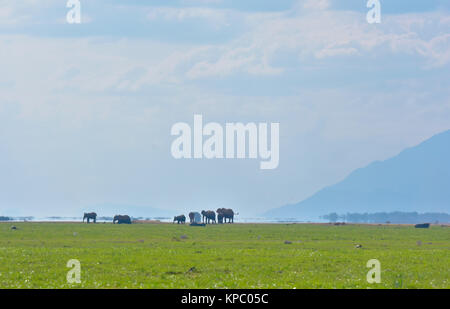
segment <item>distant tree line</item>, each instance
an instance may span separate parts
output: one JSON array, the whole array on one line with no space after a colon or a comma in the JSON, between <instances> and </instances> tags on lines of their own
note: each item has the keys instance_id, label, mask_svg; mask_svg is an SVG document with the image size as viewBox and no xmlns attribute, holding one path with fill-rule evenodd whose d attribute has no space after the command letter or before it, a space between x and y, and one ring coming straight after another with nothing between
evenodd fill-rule
<instances>
[{"instance_id":1,"label":"distant tree line","mask_svg":"<svg viewBox=\"0 0 450 309\"><path fill-rule=\"evenodd\" d=\"M29 221L34 219L35 218L31 216L25 217L12 217L4 216L0 216L0 221L13 221L11 220L18 221Z\"/></svg>"},{"instance_id":2,"label":"distant tree line","mask_svg":"<svg viewBox=\"0 0 450 309\"><path fill-rule=\"evenodd\" d=\"M429 213L407 212L395 212L359 213L349 213L340 215L335 212L320 217L331 222L335 222L339 221L353 223L390 223L403 224L432 223L450 223L450 214L444 213Z\"/></svg>"}]
</instances>

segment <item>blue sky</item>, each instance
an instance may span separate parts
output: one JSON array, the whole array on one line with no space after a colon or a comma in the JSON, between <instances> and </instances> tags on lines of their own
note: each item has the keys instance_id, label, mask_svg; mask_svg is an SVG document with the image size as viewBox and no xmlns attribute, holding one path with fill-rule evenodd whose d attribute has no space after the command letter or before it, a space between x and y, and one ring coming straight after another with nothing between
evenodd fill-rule
<instances>
[{"instance_id":1,"label":"blue sky","mask_svg":"<svg viewBox=\"0 0 450 309\"><path fill-rule=\"evenodd\" d=\"M365 0L267 1L186 0L172 1L81 1L82 25L66 24L66 1L44 0L0 1L0 186L0 214L21 214L76 215L81 210L96 210L110 216L106 204L127 205L175 210L234 208L243 214L254 215L269 209L304 199L323 187L337 182L354 170L376 160L383 160L440 132L450 128L449 72L450 54L450 5L448 1L381 1L382 24L367 24ZM192 122L194 113L202 114L206 122L280 122L280 166L274 171L260 171L257 160L174 160L170 154L170 128L177 121Z\"/></svg>"}]
</instances>

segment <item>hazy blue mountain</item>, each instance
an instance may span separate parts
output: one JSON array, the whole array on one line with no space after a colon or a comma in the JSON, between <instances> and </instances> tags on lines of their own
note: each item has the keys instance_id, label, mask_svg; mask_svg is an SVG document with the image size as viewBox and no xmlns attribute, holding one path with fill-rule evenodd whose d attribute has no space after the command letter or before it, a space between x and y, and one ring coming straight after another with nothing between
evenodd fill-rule
<instances>
[{"instance_id":1,"label":"hazy blue mountain","mask_svg":"<svg viewBox=\"0 0 450 309\"><path fill-rule=\"evenodd\" d=\"M315 220L320 216L333 212L342 213L352 212L365 213L400 211L435 212L443 212L450 213L450 129L433 137L414 147L406 149L396 156L387 160L374 162L366 167L355 170L346 178L337 184L324 188L304 201L268 211L264 216L268 218L296 218L302 220Z\"/></svg>"}]
</instances>

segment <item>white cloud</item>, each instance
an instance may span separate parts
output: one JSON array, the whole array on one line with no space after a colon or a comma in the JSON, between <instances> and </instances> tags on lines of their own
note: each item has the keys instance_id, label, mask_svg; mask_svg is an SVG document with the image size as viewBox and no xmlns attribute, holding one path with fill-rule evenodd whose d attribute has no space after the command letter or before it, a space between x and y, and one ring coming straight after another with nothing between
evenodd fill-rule
<instances>
[{"instance_id":1,"label":"white cloud","mask_svg":"<svg viewBox=\"0 0 450 309\"><path fill-rule=\"evenodd\" d=\"M328 57L341 56L345 56L354 55L358 53L357 49L352 47L348 47L350 48L325 48L315 53L315 56L319 59Z\"/></svg>"},{"instance_id":2,"label":"white cloud","mask_svg":"<svg viewBox=\"0 0 450 309\"><path fill-rule=\"evenodd\" d=\"M187 7L183 8L167 7L157 7L149 9L149 13L147 15L148 19L152 21L162 19L168 21L185 21L191 19L202 19L207 20L214 23L224 23L231 11L227 10L206 8L204 7Z\"/></svg>"},{"instance_id":3,"label":"white cloud","mask_svg":"<svg viewBox=\"0 0 450 309\"><path fill-rule=\"evenodd\" d=\"M254 15L250 14L246 17L248 28L240 37L231 42L211 50L214 54L213 59L199 61L188 73L188 77L192 78L210 76L222 76L239 72L254 73L256 68L260 68L259 72L263 74L278 74L284 70L276 67L270 62L277 54L287 52L297 52L301 58L308 59L314 57L321 59L339 56L370 55L376 55L381 49L385 57L396 54L410 54L423 59L422 66L441 66L449 64L450 45L449 36L445 31L448 27L448 16L440 13L408 14L386 17L382 25L378 26L370 25L366 22L362 14L350 12L332 11L324 11L308 13L303 12L293 16L291 12L283 14L262 14Z\"/></svg>"},{"instance_id":4,"label":"white cloud","mask_svg":"<svg viewBox=\"0 0 450 309\"><path fill-rule=\"evenodd\" d=\"M16 25L29 19L29 16L24 14L20 14L15 10L13 6L8 5L0 3L0 26Z\"/></svg>"},{"instance_id":5,"label":"white cloud","mask_svg":"<svg viewBox=\"0 0 450 309\"><path fill-rule=\"evenodd\" d=\"M219 10L199 8L156 8L153 12L155 18L166 18L180 20L199 17L226 23L230 17L242 20L243 31L233 40L220 44L201 45L187 44L161 44L145 40L123 40L107 43L94 43L97 38L85 39L51 39L23 38L15 42L26 42L33 45L29 50L40 51L36 46L41 45L44 51L42 55L51 54L51 46L58 46L62 54L69 49L60 47L66 45L78 51L85 50L77 57L90 60L79 64L68 65L61 57L61 68L77 67L83 73L69 81L87 91L112 89L136 91L149 85L168 84L180 84L184 81L212 77L222 77L236 74L263 75L280 75L286 70L286 66L278 66L274 60L285 53L296 54L305 62L336 57L375 56L381 51L384 57L394 54L409 54L423 59L420 66L428 68L446 65L450 62L450 35L444 32L450 22L447 15L439 13L409 14L385 17L381 25L368 25L361 13L357 13L325 10L307 12L294 10L280 13L238 13L228 10ZM135 57L122 57L128 43L135 45L143 51L151 51L150 54L142 52ZM63 87L69 82L57 79L53 87ZM297 58L288 59L291 68L299 65ZM14 54L12 47L4 50L9 50Z\"/></svg>"},{"instance_id":6,"label":"white cloud","mask_svg":"<svg viewBox=\"0 0 450 309\"><path fill-rule=\"evenodd\" d=\"M381 24L370 25L366 22L364 13L330 10L329 0L311 0L300 2L290 10L283 12L269 12L265 13L245 12L228 9L217 9L205 7L208 3L194 0L193 4L204 6L190 7L147 7L149 20L161 20L169 23L178 22L190 22L196 20L204 20L218 31L224 27L238 23L241 31L237 32L234 39L221 43L206 45L186 45L174 53L168 52L156 63L147 66L148 58L134 66L146 68L147 73L134 80L115 81L120 89L138 89L144 85L162 82L174 83L206 77L222 77L234 74L267 75L280 75L286 68L275 65L274 59L286 53L297 54L302 61L322 60L335 57L373 56L381 50L385 57L390 54L405 54L417 56L419 65L425 68L444 66L450 62L450 43L447 30L450 24L450 18L447 14L438 12L385 15ZM15 4L0 2L0 16L4 16L3 22L13 23L27 16L20 13L37 8L39 2L30 0L21 4ZM109 74L107 78L109 87L117 74ZM43 7L55 4L54 0L47 0L42 3ZM297 58L291 58L292 67L298 65ZM85 17L90 20L90 16Z\"/></svg>"},{"instance_id":7,"label":"white cloud","mask_svg":"<svg viewBox=\"0 0 450 309\"><path fill-rule=\"evenodd\" d=\"M328 0L307 0L303 3L303 7L307 9L313 9L324 10L330 7L330 1Z\"/></svg>"}]
</instances>

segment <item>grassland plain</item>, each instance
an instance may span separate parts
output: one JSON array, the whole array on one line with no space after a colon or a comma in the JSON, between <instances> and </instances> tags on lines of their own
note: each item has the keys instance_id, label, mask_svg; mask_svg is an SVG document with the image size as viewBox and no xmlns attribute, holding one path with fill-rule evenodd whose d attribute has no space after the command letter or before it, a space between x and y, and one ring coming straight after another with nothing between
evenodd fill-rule
<instances>
[{"instance_id":1,"label":"grassland plain","mask_svg":"<svg viewBox=\"0 0 450 309\"><path fill-rule=\"evenodd\" d=\"M0 288L7 288L450 288L450 227L433 226L429 229L416 229L411 226L381 225L347 225L343 226L304 224L228 224L200 227L172 224L136 224L130 225L63 223L1 223L0 228ZM367 269L366 264L369 259L378 259L381 264L381 284L369 284L366 280ZM69 259L78 259L81 264L81 284L68 284L66 280L68 269L66 264ZM356 248L355 244L360 244L363 248ZM10 229L13 224L17 230Z\"/></svg>"}]
</instances>

